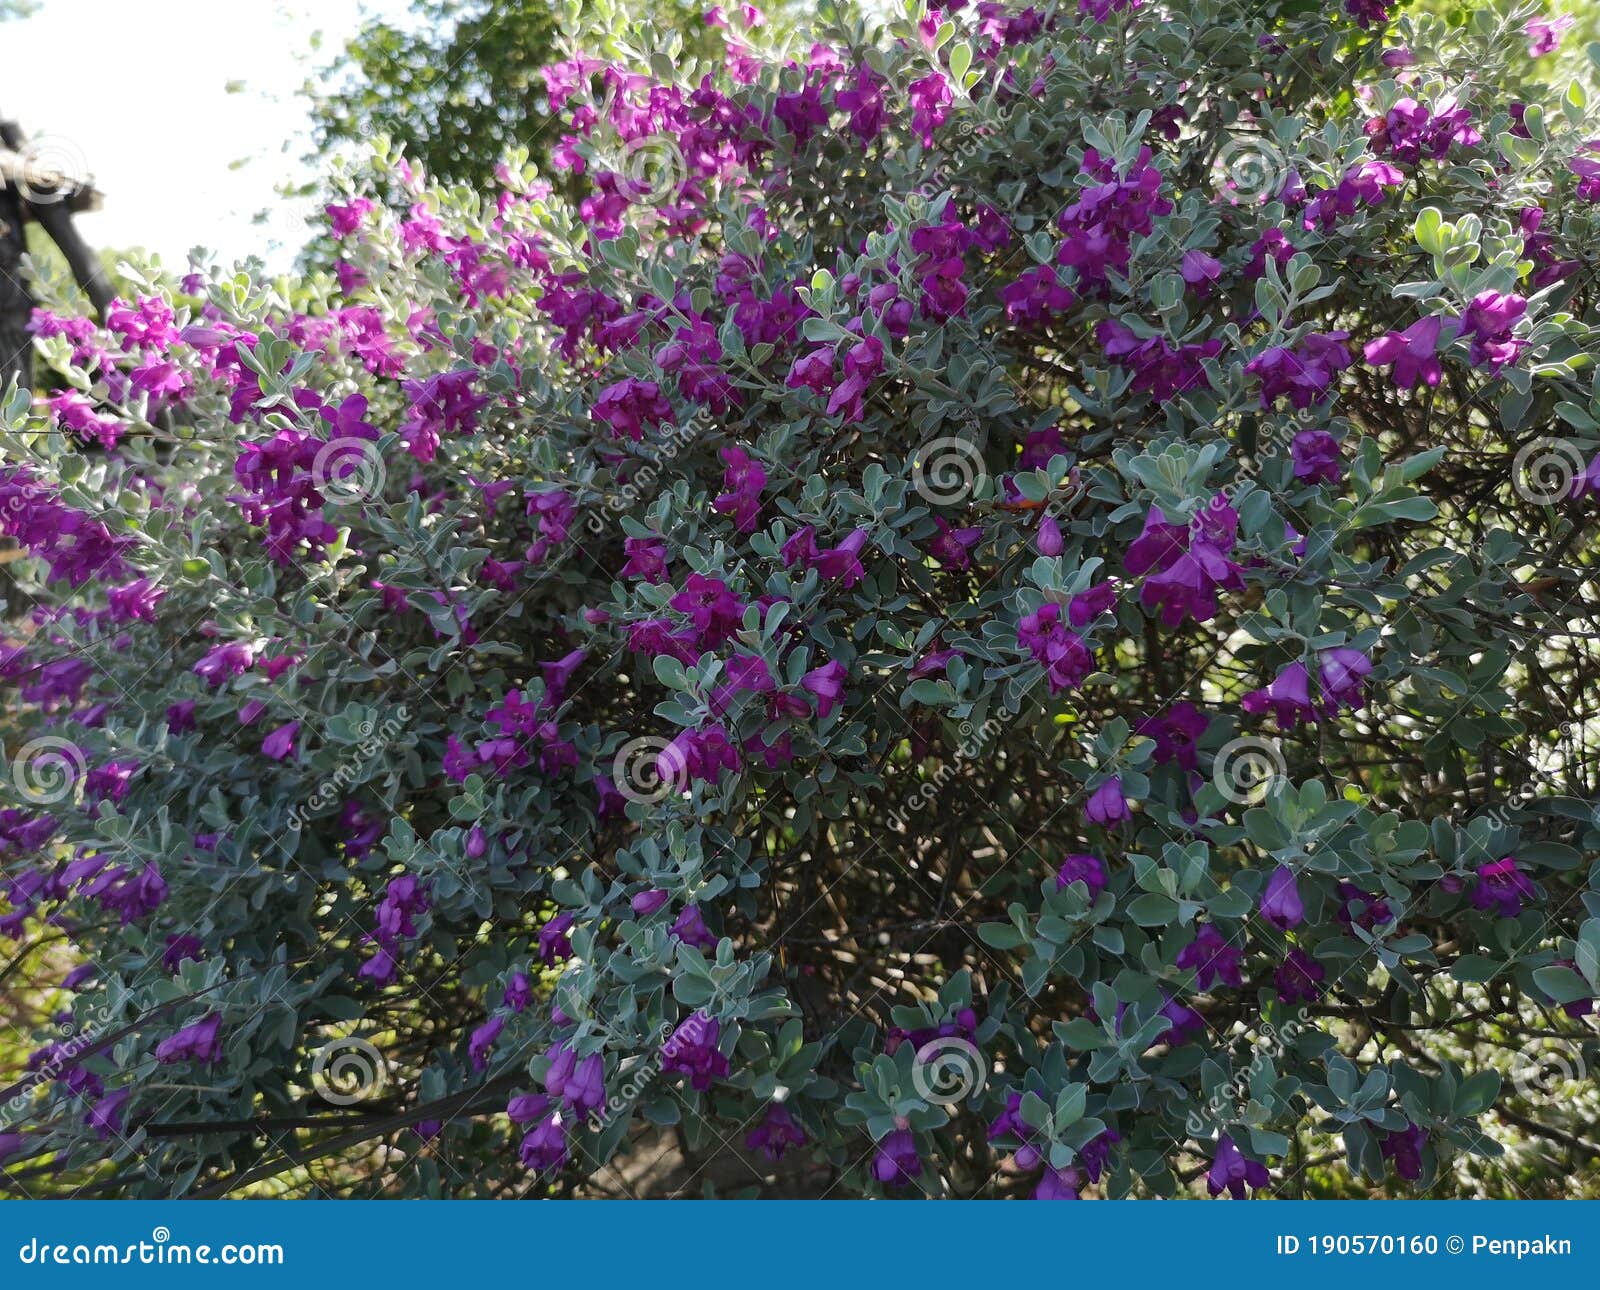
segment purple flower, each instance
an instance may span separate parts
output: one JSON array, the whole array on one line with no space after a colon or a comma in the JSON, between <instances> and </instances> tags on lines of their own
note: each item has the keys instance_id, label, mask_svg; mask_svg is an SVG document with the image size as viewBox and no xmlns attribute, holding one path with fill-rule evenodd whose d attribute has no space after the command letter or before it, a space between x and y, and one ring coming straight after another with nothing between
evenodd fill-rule
<instances>
[{"instance_id":1,"label":"purple flower","mask_svg":"<svg viewBox=\"0 0 1600 1290\"><path fill-rule=\"evenodd\" d=\"M198 938L185 934L176 934L168 937L162 957L163 968L170 973L176 973L185 960L202 961L204 949L202 942Z\"/></svg>"},{"instance_id":2,"label":"purple flower","mask_svg":"<svg viewBox=\"0 0 1600 1290\"><path fill-rule=\"evenodd\" d=\"M1269 878L1260 901L1260 912L1267 922L1283 931L1288 931L1300 925L1304 919L1304 908L1293 871L1281 863Z\"/></svg>"},{"instance_id":3,"label":"purple flower","mask_svg":"<svg viewBox=\"0 0 1600 1290\"><path fill-rule=\"evenodd\" d=\"M525 973L519 970L512 973L503 995L503 1003L517 1013L524 1011L531 1001L532 995L531 981Z\"/></svg>"},{"instance_id":4,"label":"purple flower","mask_svg":"<svg viewBox=\"0 0 1600 1290\"><path fill-rule=\"evenodd\" d=\"M659 910L670 898L669 893L663 890L652 889L635 894L630 901L633 912L640 917L645 917Z\"/></svg>"},{"instance_id":5,"label":"purple flower","mask_svg":"<svg viewBox=\"0 0 1600 1290\"><path fill-rule=\"evenodd\" d=\"M1046 602L1034 613L1024 616L1019 622L1017 636L1018 644L1028 649L1034 660L1044 666L1048 686L1052 694L1078 687L1093 669L1093 656L1080 636L1061 622L1061 606L1054 602Z\"/></svg>"},{"instance_id":6,"label":"purple flower","mask_svg":"<svg viewBox=\"0 0 1600 1290\"><path fill-rule=\"evenodd\" d=\"M757 1128L746 1135L745 1142L747 1149L759 1152L772 1162L777 1162L790 1147L804 1147L808 1141L807 1136L783 1103L776 1102L769 1105L764 1120Z\"/></svg>"},{"instance_id":7,"label":"purple flower","mask_svg":"<svg viewBox=\"0 0 1600 1290\"><path fill-rule=\"evenodd\" d=\"M168 1064L189 1061L205 1064L215 1063L220 1057L219 1032L222 1018L220 1013L212 1013L201 1020L181 1029L161 1042L154 1053L159 1063Z\"/></svg>"},{"instance_id":8,"label":"purple flower","mask_svg":"<svg viewBox=\"0 0 1600 1290\"><path fill-rule=\"evenodd\" d=\"M738 445L727 445L720 450L720 456L726 464L723 480L724 491L713 500L713 510L733 516L736 529L742 533L754 532L761 504L761 493L767 481L767 475L763 467Z\"/></svg>"},{"instance_id":9,"label":"purple flower","mask_svg":"<svg viewBox=\"0 0 1600 1290\"><path fill-rule=\"evenodd\" d=\"M573 939L565 933L570 933L577 918L572 914L558 914L539 930L539 961L548 967L552 967L573 957Z\"/></svg>"},{"instance_id":10,"label":"purple flower","mask_svg":"<svg viewBox=\"0 0 1600 1290\"><path fill-rule=\"evenodd\" d=\"M1288 953L1283 964L1276 969L1274 976L1279 1001L1286 1004L1293 1004L1299 1002L1312 1003L1322 996L1320 984L1326 976L1326 970L1303 950L1295 948Z\"/></svg>"},{"instance_id":11,"label":"purple flower","mask_svg":"<svg viewBox=\"0 0 1600 1290\"><path fill-rule=\"evenodd\" d=\"M1047 1166L1044 1171L1033 1194L1034 1200L1078 1200L1083 1181L1083 1175L1079 1169L1072 1167L1057 1169Z\"/></svg>"},{"instance_id":12,"label":"purple flower","mask_svg":"<svg viewBox=\"0 0 1600 1290\"><path fill-rule=\"evenodd\" d=\"M1319 682L1324 700L1323 715L1330 715L1340 707L1359 708L1364 704L1364 682L1373 669L1373 664L1364 652L1347 647L1336 647L1319 653Z\"/></svg>"},{"instance_id":13,"label":"purple flower","mask_svg":"<svg viewBox=\"0 0 1600 1290\"><path fill-rule=\"evenodd\" d=\"M558 1170L566 1164L568 1157L568 1147L561 1116L555 1113L544 1120L523 1138L520 1150L521 1163L525 1168L536 1171Z\"/></svg>"},{"instance_id":14,"label":"purple flower","mask_svg":"<svg viewBox=\"0 0 1600 1290\"><path fill-rule=\"evenodd\" d=\"M122 1112L124 1105L131 1095L132 1089L122 1088L106 1094L97 1100L85 1117L84 1122L102 1142L114 1135L121 1136L123 1131ZM0 1148L0 1161L6 1153Z\"/></svg>"},{"instance_id":15,"label":"purple flower","mask_svg":"<svg viewBox=\"0 0 1600 1290\"><path fill-rule=\"evenodd\" d=\"M842 587L850 589L864 578L864 570L859 557L870 536L870 531L865 528L857 528L836 547L818 550L813 558L813 564L823 578L839 582Z\"/></svg>"},{"instance_id":16,"label":"purple flower","mask_svg":"<svg viewBox=\"0 0 1600 1290\"><path fill-rule=\"evenodd\" d=\"M1257 1190L1269 1185L1270 1175L1263 1164L1245 1158L1228 1135L1221 1135L1218 1140L1215 1157L1206 1178L1209 1194L1216 1196L1225 1191L1235 1200L1245 1200L1247 1190Z\"/></svg>"},{"instance_id":17,"label":"purple flower","mask_svg":"<svg viewBox=\"0 0 1600 1290\"><path fill-rule=\"evenodd\" d=\"M1384 1158L1392 1161L1399 1176L1409 1181L1418 1181L1422 1177L1423 1169L1421 1152L1427 1143L1427 1135L1420 1127L1408 1124L1405 1129L1386 1133L1379 1143L1381 1153Z\"/></svg>"},{"instance_id":18,"label":"purple flower","mask_svg":"<svg viewBox=\"0 0 1600 1290\"><path fill-rule=\"evenodd\" d=\"M469 1041L469 1057L474 1070L483 1070L487 1065L489 1055L505 1024L504 1017L493 1017L472 1031Z\"/></svg>"},{"instance_id":19,"label":"purple flower","mask_svg":"<svg viewBox=\"0 0 1600 1290\"><path fill-rule=\"evenodd\" d=\"M551 1100L543 1094L530 1093L516 1096L510 1099L507 1108L508 1117L517 1125L525 1125L546 1116L551 1108Z\"/></svg>"},{"instance_id":20,"label":"purple flower","mask_svg":"<svg viewBox=\"0 0 1600 1290\"><path fill-rule=\"evenodd\" d=\"M1191 702L1180 700L1163 713L1141 720L1136 732L1155 741L1155 760L1159 763L1176 763L1180 769L1191 772L1196 770L1198 763L1197 742L1209 727L1210 719Z\"/></svg>"},{"instance_id":21,"label":"purple flower","mask_svg":"<svg viewBox=\"0 0 1600 1290\"><path fill-rule=\"evenodd\" d=\"M1068 854L1057 871L1056 890L1063 890L1075 881L1084 883L1088 889L1091 900L1096 900L1107 884L1107 874L1103 862L1093 854Z\"/></svg>"},{"instance_id":22,"label":"purple flower","mask_svg":"<svg viewBox=\"0 0 1600 1290\"><path fill-rule=\"evenodd\" d=\"M697 1011L684 1020L667 1040L662 1049L663 1071L683 1074L689 1077L691 1086L698 1091L706 1091L715 1080L726 1077L729 1071L728 1061L719 1051L720 1021Z\"/></svg>"},{"instance_id":23,"label":"purple flower","mask_svg":"<svg viewBox=\"0 0 1600 1290\"><path fill-rule=\"evenodd\" d=\"M580 1060L565 1085L564 1095L569 1103L580 1117L589 1115L601 1109L605 1103L604 1072L604 1057L597 1053Z\"/></svg>"},{"instance_id":24,"label":"purple flower","mask_svg":"<svg viewBox=\"0 0 1600 1290\"><path fill-rule=\"evenodd\" d=\"M1121 1136L1116 1130L1106 1129L1088 1142L1079 1152L1079 1158L1090 1181L1098 1182L1107 1165L1114 1145L1122 1140Z\"/></svg>"},{"instance_id":25,"label":"purple flower","mask_svg":"<svg viewBox=\"0 0 1600 1290\"><path fill-rule=\"evenodd\" d=\"M1227 942L1214 925L1206 924L1199 928L1193 941L1180 952L1175 961L1177 967L1196 970L1198 989L1205 990L1218 981L1236 988L1242 985L1240 966L1242 951Z\"/></svg>"},{"instance_id":26,"label":"purple flower","mask_svg":"<svg viewBox=\"0 0 1600 1290\"><path fill-rule=\"evenodd\" d=\"M908 1128L894 1129L878 1143L872 1166L873 1177L882 1185L898 1188L909 1186L921 1174L923 1167L914 1136Z\"/></svg>"},{"instance_id":27,"label":"purple flower","mask_svg":"<svg viewBox=\"0 0 1600 1290\"><path fill-rule=\"evenodd\" d=\"M1494 911L1500 918L1516 918L1525 906L1537 900L1537 892L1530 880L1520 871L1515 857L1507 856L1497 861L1484 863L1477 868L1477 879L1470 896L1473 907L1486 911Z\"/></svg>"},{"instance_id":28,"label":"purple flower","mask_svg":"<svg viewBox=\"0 0 1600 1290\"><path fill-rule=\"evenodd\" d=\"M1297 433L1290 444L1294 478L1310 483L1337 484L1342 476L1343 467L1338 442L1330 432L1319 430L1308 430Z\"/></svg>"},{"instance_id":29,"label":"purple flower","mask_svg":"<svg viewBox=\"0 0 1600 1290\"><path fill-rule=\"evenodd\" d=\"M1347 927L1357 925L1369 931L1393 921L1393 914L1387 902L1351 883L1341 881L1335 889L1342 903L1336 915L1339 921Z\"/></svg>"},{"instance_id":30,"label":"purple flower","mask_svg":"<svg viewBox=\"0 0 1600 1290\"><path fill-rule=\"evenodd\" d=\"M927 552L946 569L963 570L970 568L972 563L970 552L983 537L983 529L979 527L952 528L941 516L933 516L937 532L927 543Z\"/></svg>"},{"instance_id":31,"label":"purple flower","mask_svg":"<svg viewBox=\"0 0 1600 1290\"><path fill-rule=\"evenodd\" d=\"M683 909L670 929L670 934L688 945L704 950L714 950L717 945L717 938L711 934L705 925L701 911L697 905L689 905Z\"/></svg>"},{"instance_id":32,"label":"purple flower","mask_svg":"<svg viewBox=\"0 0 1600 1290\"><path fill-rule=\"evenodd\" d=\"M241 675L252 667L255 659L255 649L251 644L243 642L227 642L210 649L194 667L193 671L214 688L228 678Z\"/></svg>"},{"instance_id":33,"label":"purple flower","mask_svg":"<svg viewBox=\"0 0 1600 1290\"><path fill-rule=\"evenodd\" d=\"M1128 802L1124 796L1121 776L1112 776L1093 791L1085 805L1085 815L1092 822L1103 826L1107 826L1130 819L1131 813Z\"/></svg>"},{"instance_id":34,"label":"purple flower","mask_svg":"<svg viewBox=\"0 0 1600 1290\"><path fill-rule=\"evenodd\" d=\"M1143 573L1166 570L1174 565L1189 546L1189 528L1170 522L1160 506L1151 506L1144 519L1144 528L1122 557L1123 567L1136 578Z\"/></svg>"}]
</instances>

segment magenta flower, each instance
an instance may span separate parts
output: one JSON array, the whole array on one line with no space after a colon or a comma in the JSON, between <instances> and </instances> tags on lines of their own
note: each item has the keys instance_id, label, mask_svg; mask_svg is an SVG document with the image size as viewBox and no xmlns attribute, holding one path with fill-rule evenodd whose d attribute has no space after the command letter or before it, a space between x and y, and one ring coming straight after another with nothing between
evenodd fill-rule
<instances>
[{"instance_id":1,"label":"magenta flower","mask_svg":"<svg viewBox=\"0 0 1600 1290\"><path fill-rule=\"evenodd\" d=\"M1114 609L1116 602L1116 583L1108 579L1092 585L1084 591L1072 597L1068 607L1068 618L1073 627L1082 628L1103 613Z\"/></svg>"},{"instance_id":2,"label":"magenta flower","mask_svg":"<svg viewBox=\"0 0 1600 1290\"><path fill-rule=\"evenodd\" d=\"M630 377L607 387L601 391L590 413L593 418L608 425L613 436L638 441L642 439L645 429L673 423L672 407L662 393L657 383Z\"/></svg>"},{"instance_id":3,"label":"magenta flower","mask_svg":"<svg viewBox=\"0 0 1600 1290\"><path fill-rule=\"evenodd\" d=\"M1554 52L1560 47L1565 32L1573 26L1576 20L1572 15L1564 14L1554 17L1534 17L1526 23L1523 30L1528 39L1528 51L1531 57L1539 57Z\"/></svg>"},{"instance_id":4,"label":"magenta flower","mask_svg":"<svg viewBox=\"0 0 1600 1290\"><path fill-rule=\"evenodd\" d=\"M1035 549L1042 555L1053 557L1061 554L1064 544L1060 526L1053 517L1046 515L1041 519L1034 538Z\"/></svg>"},{"instance_id":5,"label":"magenta flower","mask_svg":"<svg viewBox=\"0 0 1600 1290\"><path fill-rule=\"evenodd\" d=\"M1180 277L1202 297L1209 295L1222 270L1221 262L1214 257L1200 250L1193 249L1185 252L1181 260Z\"/></svg>"},{"instance_id":6,"label":"magenta flower","mask_svg":"<svg viewBox=\"0 0 1600 1290\"><path fill-rule=\"evenodd\" d=\"M301 722L292 721L274 730L264 739L261 750L264 755L276 761L281 761L295 757L296 752L295 741Z\"/></svg>"},{"instance_id":7,"label":"magenta flower","mask_svg":"<svg viewBox=\"0 0 1600 1290\"><path fill-rule=\"evenodd\" d=\"M1309 696L1309 676L1305 663L1297 661L1285 666L1266 688L1248 692L1240 701L1244 710L1253 714L1259 714L1271 710L1279 729L1292 729L1303 721L1316 722L1317 711Z\"/></svg>"},{"instance_id":8,"label":"magenta flower","mask_svg":"<svg viewBox=\"0 0 1600 1290\"><path fill-rule=\"evenodd\" d=\"M802 677L801 686L816 697L818 719L826 719L843 697L845 682L848 678L848 669L836 659L811 670Z\"/></svg>"},{"instance_id":9,"label":"magenta flower","mask_svg":"<svg viewBox=\"0 0 1600 1290\"><path fill-rule=\"evenodd\" d=\"M1527 301L1519 295L1486 291L1474 297L1463 314L1460 323L1460 335L1471 338L1470 359L1474 365L1488 366L1493 373L1498 373L1502 367L1515 363L1520 357L1528 342L1512 337L1513 326L1526 314Z\"/></svg>"},{"instance_id":10,"label":"magenta flower","mask_svg":"<svg viewBox=\"0 0 1600 1290\"><path fill-rule=\"evenodd\" d=\"M1328 431L1308 430L1297 433L1291 442L1291 453L1294 477L1308 483L1337 484L1342 477L1343 467L1338 441Z\"/></svg>"},{"instance_id":11,"label":"magenta flower","mask_svg":"<svg viewBox=\"0 0 1600 1290\"><path fill-rule=\"evenodd\" d=\"M1431 316L1420 320L1401 332L1390 332L1365 346L1364 355L1369 364L1379 367L1393 366L1392 382L1399 388L1410 389L1420 381L1431 388L1438 385L1443 373L1437 354L1446 319Z\"/></svg>"},{"instance_id":12,"label":"magenta flower","mask_svg":"<svg viewBox=\"0 0 1600 1290\"><path fill-rule=\"evenodd\" d=\"M1515 857L1507 856L1497 861L1484 863L1478 867L1476 880L1471 893L1471 903L1480 910L1492 911L1500 918L1516 918L1524 907L1537 901L1537 891L1530 880L1521 872Z\"/></svg>"}]
</instances>

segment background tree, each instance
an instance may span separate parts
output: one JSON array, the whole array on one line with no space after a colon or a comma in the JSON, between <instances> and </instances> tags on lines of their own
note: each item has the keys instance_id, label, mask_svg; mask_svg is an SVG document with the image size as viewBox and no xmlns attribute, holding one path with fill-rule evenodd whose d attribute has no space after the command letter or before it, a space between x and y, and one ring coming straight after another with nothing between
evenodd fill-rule
<instances>
[{"instance_id":1,"label":"background tree","mask_svg":"<svg viewBox=\"0 0 1600 1290\"><path fill-rule=\"evenodd\" d=\"M493 185L495 166L516 146L542 162L557 140L540 67L562 56L561 7L546 0L415 0L408 20L373 22L347 43L337 60L306 85L316 131L317 158L386 135L442 184L463 183L482 189ZM692 0L664 0L631 6L631 34L639 39L676 40L686 54L709 54L716 47L703 16L709 5Z\"/></svg>"}]
</instances>

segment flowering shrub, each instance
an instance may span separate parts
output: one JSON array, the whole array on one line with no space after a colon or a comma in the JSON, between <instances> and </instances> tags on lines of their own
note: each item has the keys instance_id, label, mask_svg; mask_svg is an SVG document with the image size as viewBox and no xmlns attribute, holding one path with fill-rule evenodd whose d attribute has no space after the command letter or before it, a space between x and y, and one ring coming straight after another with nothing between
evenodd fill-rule
<instances>
[{"instance_id":1,"label":"flowering shrub","mask_svg":"<svg viewBox=\"0 0 1600 1290\"><path fill-rule=\"evenodd\" d=\"M0 927L56 1012L0 1098L0 1156L15 1186L154 1195L342 1184L354 1193L495 1195L619 1186L621 1157L676 1137L685 1187L898 1195L1298 1193L1319 1150L1376 1184L1449 1188L1468 1157L1498 1154L1506 1122L1555 1139L1550 1081L1507 1062L1554 1041L1582 1076L1600 967L1591 521L1600 479L1600 386L1594 379L1600 152L1581 81L1541 84L1566 50L1531 6L1414 22L1382 4L1084 1L1032 8L955 4L874 30L844 17L788 51L767 45L755 10L715 12L726 61L680 71L601 32L543 75L563 127L555 188L512 160L495 194L440 190L381 149L375 165L413 204L392 211L351 190L327 210L338 271L290 286L217 271L146 282L101 325L41 310L35 329L62 391L7 406L0 520L37 607L10 625Z\"/></svg>"}]
</instances>

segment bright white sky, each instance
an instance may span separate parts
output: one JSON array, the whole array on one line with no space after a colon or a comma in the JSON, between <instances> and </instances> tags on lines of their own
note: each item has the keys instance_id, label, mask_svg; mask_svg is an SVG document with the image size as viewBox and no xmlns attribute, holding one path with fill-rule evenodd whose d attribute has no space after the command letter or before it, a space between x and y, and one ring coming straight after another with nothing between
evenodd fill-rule
<instances>
[{"instance_id":1,"label":"bright white sky","mask_svg":"<svg viewBox=\"0 0 1600 1290\"><path fill-rule=\"evenodd\" d=\"M305 212L281 209L274 190L282 180L300 177L309 126L300 86L357 30L365 15L400 16L404 0L44 0L33 16L0 24L0 112L18 121L30 137L87 167L106 197L103 211L81 216L81 232L95 247L148 249L180 272L195 244L214 250L223 264L250 253L264 254L275 267L285 267L298 243L290 223ZM274 212L266 226L251 222L263 209ZM313 51L313 34L322 32L322 48Z\"/></svg>"}]
</instances>

